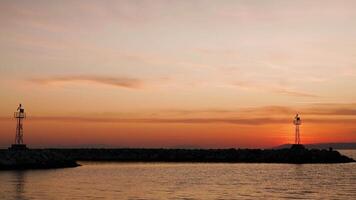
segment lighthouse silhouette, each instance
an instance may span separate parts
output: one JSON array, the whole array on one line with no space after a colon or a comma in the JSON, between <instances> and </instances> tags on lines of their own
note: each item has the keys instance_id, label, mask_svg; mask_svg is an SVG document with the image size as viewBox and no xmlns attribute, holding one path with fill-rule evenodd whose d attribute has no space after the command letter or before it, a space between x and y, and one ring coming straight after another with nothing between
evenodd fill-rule
<instances>
[{"instance_id":1,"label":"lighthouse silhouette","mask_svg":"<svg viewBox=\"0 0 356 200\"><path fill-rule=\"evenodd\" d=\"M26 117L26 114L22 105L23 104L19 104L19 105L16 112L14 112L14 117L16 120L16 128L15 143L8 149L13 150L24 150L28 149L24 143L23 138L23 121Z\"/></svg>"},{"instance_id":2,"label":"lighthouse silhouette","mask_svg":"<svg viewBox=\"0 0 356 200\"><path fill-rule=\"evenodd\" d=\"M296 114L296 115L293 122L295 126L295 144L299 145L301 143L300 140L300 128L299 128L302 122L301 123L301 119L299 115L300 114Z\"/></svg>"},{"instance_id":3,"label":"lighthouse silhouette","mask_svg":"<svg viewBox=\"0 0 356 200\"><path fill-rule=\"evenodd\" d=\"M294 149L305 149L305 147L301 144L300 133L300 126L302 123L301 118L299 114L296 114L295 119L294 117L293 123L295 126L295 142L292 146L291 148Z\"/></svg>"}]
</instances>

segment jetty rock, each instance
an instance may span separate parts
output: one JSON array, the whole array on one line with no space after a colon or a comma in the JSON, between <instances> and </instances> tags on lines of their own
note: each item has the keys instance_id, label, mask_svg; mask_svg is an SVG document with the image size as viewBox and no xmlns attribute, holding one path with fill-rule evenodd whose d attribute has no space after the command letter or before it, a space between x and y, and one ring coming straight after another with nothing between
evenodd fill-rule
<instances>
[{"instance_id":1,"label":"jetty rock","mask_svg":"<svg viewBox=\"0 0 356 200\"><path fill-rule=\"evenodd\" d=\"M352 158L342 155L337 151L331 149L327 150L311 149L307 149L302 145L296 145L291 148L274 150L276 149L125 149L127 148L119 149L51 149L54 151L62 154L69 158L72 158L78 161L105 161L128 162L212 162L235 163L292 163L296 164L311 163L341 163L356 162Z\"/></svg>"},{"instance_id":2,"label":"jetty rock","mask_svg":"<svg viewBox=\"0 0 356 200\"><path fill-rule=\"evenodd\" d=\"M29 169L49 169L58 168L75 167L79 166L76 161L63 155L59 153L48 150L42 149L44 150L32 150L26 149L28 150L0 150L0 170L6 170Z\"/></svg>"}]
</instances>

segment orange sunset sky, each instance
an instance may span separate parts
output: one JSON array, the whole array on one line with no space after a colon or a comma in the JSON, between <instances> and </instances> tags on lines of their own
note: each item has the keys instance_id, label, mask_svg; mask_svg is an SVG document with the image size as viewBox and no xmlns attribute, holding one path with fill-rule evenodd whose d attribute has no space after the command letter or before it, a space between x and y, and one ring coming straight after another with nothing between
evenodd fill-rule
<instances>
[{"instance_id":1,"label":"orange sunset sky","mask_svg":"<svg viewBox=\"0 0 356 200\"><path fill-rule=\"evenodd\" d=\"M95 1L89 0L67 1L32 1L2 0L0 7L0 147L7 147L14 141L16 124L12 116L20 102L24 105L27 115L24 126L24 140L31 147L76 147L95 146L118 147L193 147L208 148L243 147L270 147L294 141L293 117L298 111L302 118L301 137L302 143L334 142L356 142L356 1L329 0L311 1L210 0L134 1Z\"/></svg>"}]
</instances>

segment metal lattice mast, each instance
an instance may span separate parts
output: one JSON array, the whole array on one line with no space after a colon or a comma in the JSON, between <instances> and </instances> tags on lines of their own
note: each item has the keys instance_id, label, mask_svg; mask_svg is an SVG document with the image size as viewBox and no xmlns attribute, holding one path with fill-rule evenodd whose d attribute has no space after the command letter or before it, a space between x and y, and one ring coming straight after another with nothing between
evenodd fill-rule
<instances>
[{"instance_id":1,"label":"metal lattice mast","mask_svg":"<svg viewBox=\"0 0 356 200\"><path fill-rule=\"evenodd\" d=\"M300 140L300 132L301 118L300 119L299 115L298 113L295 117L295 118L293 122L295 126L295 144L299 144L301 143Z\"/></svg>"},{"instance_id":2,"label":"metal lattice mast","mask_svg":"<svg viewBox=\"0 0 356 200\"><path fill-rule=\"evenodd\" d=\"M14 114L14 118L16 118L17 122L16 133L15 140L15 144L22 145L23 143L23 121L26 116L24 109L21 104L20 104L17 110Z\"/></svg>"}]
</instances>

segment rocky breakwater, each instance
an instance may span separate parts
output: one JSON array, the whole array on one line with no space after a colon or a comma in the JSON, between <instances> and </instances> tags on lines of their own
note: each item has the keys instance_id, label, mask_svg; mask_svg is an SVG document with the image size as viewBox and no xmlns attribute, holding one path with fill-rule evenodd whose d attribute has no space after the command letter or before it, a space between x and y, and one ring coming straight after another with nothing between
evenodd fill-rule
<instances>
[{"instance_id":1,"label":"rocky breakwater","mask_svg":"<svg viewBox=\"0 0 356 200\"><path fill-rule=\"evenodd\" d=\"M58 152L54 152L49 150L30 150L0 150L0 170L28 169L46 169L59 168L74 167L79 166L75 160L67 157L62 154Z\"/></svg>"},{"instance_id":2,"label":"rocky breakwater","mask_svg":"<svg viewBox=\"0 0 356 200\"><path fill-rule=\"evenodd\" d=\"M341 163L356 162L353 159L340 154L339 152L331 149L326 150L308 149L301 145L293 145L292 148L280 149L197 149L52 149L52 151L57 152L79 161L106 161L129 162L214 162L237 163L293 163L297 164L308 163Z\"/></svg>"}]
</instances>

